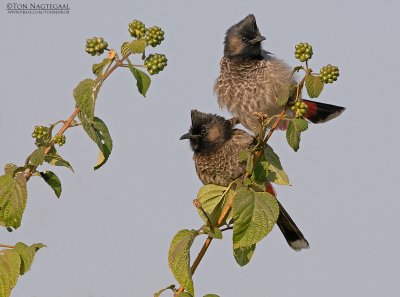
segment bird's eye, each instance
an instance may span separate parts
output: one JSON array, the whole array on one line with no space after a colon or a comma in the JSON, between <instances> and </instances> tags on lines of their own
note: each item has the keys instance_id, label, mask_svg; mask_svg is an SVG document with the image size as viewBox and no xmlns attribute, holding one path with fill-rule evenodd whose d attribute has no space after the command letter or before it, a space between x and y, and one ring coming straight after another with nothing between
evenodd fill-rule
<instances>
[{"instance_id":1,"label":"bird's eye","mask_svg":"<svg viewBox=\"0 0 400 297\"><path fill-rule=\"evenodd\" d=\"M240 39L244 42L247 42L248 41L247 37L242 37L242 39Z\"/></svg>"},{"instance_id":2,"label":"bird's eye","mask_svg":"<svg viewBox=\"0 0 400 297\"><path fill-rule=\"evenodd\" d=\"M206 129L204 128L201 129L201 133L202 135L206 134Z\"/></svg>"}]
</instances>

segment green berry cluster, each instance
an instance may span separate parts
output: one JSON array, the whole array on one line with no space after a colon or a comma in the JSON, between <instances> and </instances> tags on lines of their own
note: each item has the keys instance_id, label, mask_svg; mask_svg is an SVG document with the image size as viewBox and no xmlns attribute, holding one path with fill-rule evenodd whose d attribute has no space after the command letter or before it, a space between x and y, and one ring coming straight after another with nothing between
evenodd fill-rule
<instances>
[{"instance_id":1,"label":"green berry cluster","mask_svg":"<svg viewBox=\"0 0 400 297\"><path fill-rule=\"evenodd\" d=\"M167 61L168 61L165 55L163 54L150 54L146 59L144 63L150 75L158 74L159 72L163 70L166 65L167 67Z\"/></svg>"},{"instance_id":2,"label":"green berry cluster","mask_svg":"<svg viewBox=\"0 0 400 297\"><path fill-rule=\"evenodd\" d=\"M103 38L99 37L92 37L94 38L87 39L86 42L86 52L93 56L96 55L101 55L108 46L108 44Z\"/></svg>"},{"instance_id":3,"label":"green berry cluster","mask_svg":"<svg viewBox=\"0 0 400 297\"><path fill-rule=\"evenodd\" d=\"M130 24L129 22L129 26L128 30L131 36L134 37L139 38L143 37L146 33L146 29L144 23L138 20L133 20Z\"/></svg>"},{"instance_id":4,"label":"green berry cluster","mask_svg":"<svg viewBox=\"0 0 400 297\"><path fill-rule=\"evenodd\" d=\"M313 53L312 46L307 43L300 43L295 46L295 51L294 53L296 58L300 60L302 62L304 62L312 58Z\"/></svg>"},{"instance_id":5,"label":"green berry cluster","mask_svg":"<svg viewBox=\"0 0 400 297\"><path fill-rule=\"evenodd\" d=\"M31 136L37 140L45 139L49 134L49 128L44 126L35 126L35 128Z\"/></svg>"},{"instance_id":6,"label":"green berry cluster","mask_svg":"<svg viewBox=\"0 0 400 297\"><path fill-rule=\"evenodd\" d=\"M326 84L335 82L339 76L339 68L330 64L328 64L320 69L320 73L319 76L322 82Z\"/></svg>"},{"instance_id":7,"label":"green berry cluster","mask_svg":"<svg viewBox=\"0 0 400 297\"><path fill-rule=\"evenodd\" d=\"M56 135L53 139L54 143L56 143L60 146L63 146L65 144L66 140L66 139L65 135Z\"/></svg>"},{"instance_id":8,"label":"green berry cluster","mask_svg":"<svg viewBox=\"0 0 400 297\"><path fill-rule=\"evenodd\" d=\"M157 26L153 26L147 30L145 38L147 43L153 47L155 47L161 43L164 39L164 32L161 28Z\"/></svg>"},{"instance_id":9,"label":"green berry cluster","mask_svg":"<svg viewBox=\"0 0 400 297\"><path fill-rule=\"evenodd\" d=\"M296 119L297 118L303 118L303 117L306 112L308 108L307 104L303 102L297 101L291 108L292 111L294 111Z\"/></svg>"}]
</instances>

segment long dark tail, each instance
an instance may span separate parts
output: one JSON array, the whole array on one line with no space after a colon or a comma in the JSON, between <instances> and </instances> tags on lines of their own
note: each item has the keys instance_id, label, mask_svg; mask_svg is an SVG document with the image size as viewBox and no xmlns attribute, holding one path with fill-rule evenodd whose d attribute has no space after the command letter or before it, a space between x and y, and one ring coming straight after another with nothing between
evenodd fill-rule
<instances>
[{"instance_id":1,"label":"long dark tail","mask_svg":"<svg viewBox=\"0 0 400 297\"><path fill-rule=\"evenodd\" d=\"M311 121L313 123L323 123L335 118L341 114L345 109L344 107L318 102L306 100L302 100L308 105L308 107L307 111L304 117Z\"/></svg>"},{"instance_id":2,"label":"long dark tail","mask_svg":"<svg viewBox=\"0 0 400 297\"><path fill-rule=\"evenodd\" d=\"M302 233L294 222L290 216L280 203L278 200L279 208L280 212L278 217L277 224L279 228L283 234L286 240L290 247L294 249L295 251L299 251L303 249L309 249L309 244Z\"/></svg>"},{"instance_id":3,"label":"long dark tail","mask_svg":"<svg viewBox=\"0 0 400 297\"><path fill-rule=\"evenodd\" d=\"M309 244L300 230L294 222L290 216L278 200L279 208L279 215L277 221L278 226L285 238L290 247L294 249L295 251L299 251L303 249L309 249ZM266 185L266 191L275 197L276 197L276 193L274 189L270 183Z\"/></svg>"}]
</instances>

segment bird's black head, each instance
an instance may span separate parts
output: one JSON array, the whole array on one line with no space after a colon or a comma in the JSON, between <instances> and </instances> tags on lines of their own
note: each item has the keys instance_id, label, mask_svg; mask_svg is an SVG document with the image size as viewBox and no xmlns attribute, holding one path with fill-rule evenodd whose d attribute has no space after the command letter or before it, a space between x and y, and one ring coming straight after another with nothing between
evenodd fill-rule
<instances>
[{"instance_id":1,"label":"bird's black head","mask_svg":"<svg viewBox=\"0 0 400 297\"><path fill-rule=\"evenodd\" d=\"M257 26L256 21L254 15L250 14L242 20L228 29L226 33L225 42L224 55L230 57L236 57L248 59L263 59L261 43L266 38L261 35Z\"/></svg>"},{"instance_id":2,"label":"bird's black head","mask_svg":"<svg viewBox=\"0 0 400 297\"><path fill-rule=\"evenodd\" d=\"M212 114L207 114L200 112L196 110L191 110L191 118L192 124L190 128L188 133L182 135L180 139L189 139L192 150L196 153L209 153L217 149L225 142L231 138L232 132L232 125L230 121L220 116Z\"/></svg>"}]
</instances>

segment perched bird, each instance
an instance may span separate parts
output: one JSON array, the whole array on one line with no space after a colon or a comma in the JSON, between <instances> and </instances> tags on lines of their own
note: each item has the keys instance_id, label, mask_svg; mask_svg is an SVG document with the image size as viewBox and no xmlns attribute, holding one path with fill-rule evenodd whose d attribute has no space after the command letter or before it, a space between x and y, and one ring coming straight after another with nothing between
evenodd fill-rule
<instances>
[{"instance_id":1,"label":"perched bird","mask_svg":"<svg viewBox=\"0 0 400 297\"><path fill-rule=\"evenodd\" d=\"M296 83L292 76L292 69L284 62L276 58L270 53L262 49L261 42L266 39L260 34L254 15L250 14L238 23L229 28L226 33L224 51L224 55L220 63L220 74L215 83L214 90L217 96L220 108L227 108L240 123L248 129L256 133L260 122L253 112L262 112L270 117L279 113L285 108L277 103L277 96L282 88L288 88ZM308 107L304 117L314 123L322 123L336 117L342 113L345 108L328 104L304 100ZM288 100L288 106L293 105L294 96Z\"/></svg>"},{"instance_id":2,"label":"perched bird","mask_svg":"<svg viewBox=\"0 0 400 297\"><path fill-rule=\"evenodd\" d=\"M203 184L214 184L222 186L227 186L236 179L245 175L245 163L239 161L239 152L253 147L256 143L256 139L248 133L242 130L233 128L231 121L216 115L202 113L196 110L191 110L191 117L192 124L188 133L182 135L180 139L189 139L191 147L194 152L193 157L197 174ZM309 247L308 243L299 229L293 221L282 205L278 201L280 210L277 224L284 236L290 247L297 251ZM277 196L271 184L266 187L268 192L275 196Z\"/></svg>"}]
</instances>

